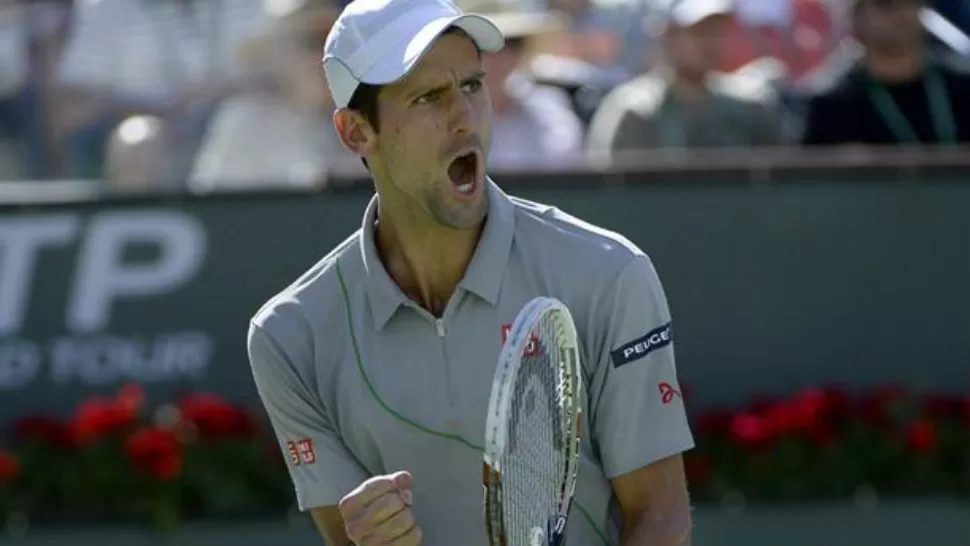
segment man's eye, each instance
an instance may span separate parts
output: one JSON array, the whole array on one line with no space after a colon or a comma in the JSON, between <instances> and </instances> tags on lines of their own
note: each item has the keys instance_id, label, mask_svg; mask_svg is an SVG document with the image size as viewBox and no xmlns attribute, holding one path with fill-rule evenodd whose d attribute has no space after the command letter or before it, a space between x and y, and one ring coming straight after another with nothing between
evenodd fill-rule
<instances>
[{"instance_id":1,"label":"man's eye","mask_svg":"<svg viewBox=\"0 0 970 546\"><path fill-rule=\"evenodd\" d=\"M434 101L440 93L434 91L422 95L415 99L415 104L426 104Z\"/></svg>"},{"instance_id":2,"label":"man's eye","mask_svg":"<svg viewBox=\"0 0 970 546\"><path fill-rule=\"evenodd\" d=\"M483 85L481 80L471 80L473 81L466 82L463 86L464 91L467 93L476 93L481 90Z\"/></svg>"}]
</instances>

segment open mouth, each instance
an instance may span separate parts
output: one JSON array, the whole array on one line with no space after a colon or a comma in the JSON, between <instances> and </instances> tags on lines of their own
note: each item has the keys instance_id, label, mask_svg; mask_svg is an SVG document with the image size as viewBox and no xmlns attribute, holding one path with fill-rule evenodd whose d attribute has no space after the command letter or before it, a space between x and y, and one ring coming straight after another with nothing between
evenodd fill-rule
<instances>
[{"instance_id":1,"label":"open mouth","mask_svg":"<svg viewBox=\"0 0 970 546\"><path fill-rule=\"evenodd\" d=\"M478 173L479 161L478 156L474 151L457 156L451 163L448 168L448 177L458 193L465 195L469 195L475 192L478 179Z\"/></svg>"}]
</instances>

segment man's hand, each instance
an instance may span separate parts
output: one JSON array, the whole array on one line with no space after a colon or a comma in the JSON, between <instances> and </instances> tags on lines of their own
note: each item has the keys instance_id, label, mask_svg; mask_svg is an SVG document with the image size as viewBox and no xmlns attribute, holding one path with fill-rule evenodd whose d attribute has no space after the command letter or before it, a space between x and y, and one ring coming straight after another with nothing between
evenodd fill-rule
<instances>
[{"instance_id":1,"label":"man's hand","mask_svg":"<svg viewBox=\"0 0 970 546\"><path fill-rule=\"evenodd\" d=\"M407 472L398 472L393 474L373 477L364 482L340 501L339 507L348 537L358 546L380 545L397 546L420 545L422 534L414 519L410 508L412 504L412 476Z\"/></svg>"}]
</instances>

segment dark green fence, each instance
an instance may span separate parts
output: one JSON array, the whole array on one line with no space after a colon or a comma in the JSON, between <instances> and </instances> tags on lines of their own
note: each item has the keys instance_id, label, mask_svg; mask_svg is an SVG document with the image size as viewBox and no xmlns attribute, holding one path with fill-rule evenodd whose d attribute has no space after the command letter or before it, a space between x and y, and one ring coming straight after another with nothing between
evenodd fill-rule
<instances>
[{"instance_id":1,"label":"dark green fence","mask_svg":"<svg viewBox=\"0 0 970 546\"><path fill-rule=\"evenodd\" d=\"M866 508L840 503L750 509L742 512L706 507L696 509L694 515L695 529L692 543L701 546L965 546L970 536L970 519L967 504L930 500L901 502ZM262 523L257 524L242 522L190 526L173 535L150 535L143 531L119 528L43 531L37 534L0 536L0 543L11 546L262 546L278 544L314 545L324 543L306 517L299 517L290 522Z\"/></svg>"}]
</instances>

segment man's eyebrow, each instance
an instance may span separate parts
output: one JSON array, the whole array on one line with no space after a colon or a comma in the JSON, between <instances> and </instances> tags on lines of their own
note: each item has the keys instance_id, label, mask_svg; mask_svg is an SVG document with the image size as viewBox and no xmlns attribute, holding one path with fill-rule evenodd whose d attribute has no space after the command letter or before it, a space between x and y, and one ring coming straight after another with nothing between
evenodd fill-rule
<instances>
[{"instance_id":1,"label":"man's eyebrow","mask_svg":"<svg viewBox=\"0 0 970 546\"><path fill-rule=\"evenodd\" d=\"M414 89L406 92L404 96L406 100L411 100L425 94L443 91L449 87L450 83L444 82L431 82L424 84L417 84ZM469 81L483 79L485 76L485 71L479 68L472 71L466 75L461 77L460 82L465 83Z\"/></svg>"},{"instance_id":2,"label":"man's eyebrow","mask_svg":"<svg viewBox=\"0 0 970 546\"><path fill-rule=\"evenodd\" d=\"M420 96L431 93L442 91L448 88L448 83L436 82L434 83L429 83L415 86L415 88L407 92L405 95L406 100L411 100Z\"/></svg>"},{"instance_id":3,"label":"man's eyebrow","mask_svg":"<svg viewBox=\"0 0 970 546\"><path fill-rule=\"evenodd\" d=\"M463 82L466 82L470 80L479 80L485 77L486 73L484 69L477 69L472 72L467 76L462 79Z\"/></svg>"}]
</instances>

